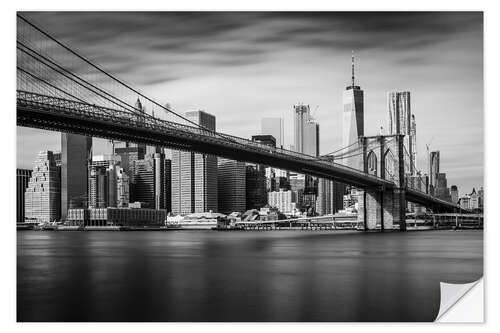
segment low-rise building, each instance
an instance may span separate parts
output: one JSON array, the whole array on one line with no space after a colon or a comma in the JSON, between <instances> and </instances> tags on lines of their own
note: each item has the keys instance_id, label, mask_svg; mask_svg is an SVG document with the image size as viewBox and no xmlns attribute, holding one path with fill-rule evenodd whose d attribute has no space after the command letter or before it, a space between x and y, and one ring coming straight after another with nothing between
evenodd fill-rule
<instances>
[{"instance_id":1,"label":"low-rise building","mask_svg":"<svg viewBox=\"0 0 500 333\"><path fill-rule=\"evenodd\" d=\"M155 227L164 225L167 215L167 211L143 208L121 208L109 207L107 208L73 209L68 210L67 224L72 225L97 226L140 226L138 227L148 226Z\"/></svg>"}]
</instances>

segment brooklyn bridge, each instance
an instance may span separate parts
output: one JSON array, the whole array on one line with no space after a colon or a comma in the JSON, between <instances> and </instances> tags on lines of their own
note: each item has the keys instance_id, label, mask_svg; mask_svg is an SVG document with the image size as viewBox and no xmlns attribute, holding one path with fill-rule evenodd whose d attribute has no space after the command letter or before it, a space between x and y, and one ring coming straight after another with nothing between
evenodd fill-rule
<instances>
[{"instance_id":1,"label":"brooklyn bridge","mask_svg":"<svg viewBox=\"0 0 500 333\"><path fill-rule=\"evenodd\" d=\"M262 144L246 139L211 130L192 122L171 108L161 104L144 92L127 83L24 18L18 15L17 28L17 125L115 140L138 143L220 156L226 158L261 164L344 183L360 189L362 193L358 213L358 221L363 223L366 229L375 229L379 225L383 229L392 229L393 225L399 225L400 230L406 230L406 202L412 202L426 207L436 213L456 212L459 207L455 204L432 196L421 186L410 186L406 176L409 172L405 157L408 153L404 145L404 135L361 136L354 147L339 148L360 159L359 167L348 166L336 160L334 155L313 156ZM167 121L134 106L138 97L148 110L156 110L168 115ZM369 167L369 163L377 165Z\"/></svg>"}]
</instances>

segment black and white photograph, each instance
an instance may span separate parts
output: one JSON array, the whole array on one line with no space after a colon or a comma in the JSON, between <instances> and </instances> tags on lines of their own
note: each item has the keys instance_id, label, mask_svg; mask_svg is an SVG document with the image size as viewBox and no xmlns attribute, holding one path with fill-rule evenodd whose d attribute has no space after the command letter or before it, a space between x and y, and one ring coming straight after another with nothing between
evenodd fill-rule
<instances>
[{"instance_id":1,"label":"black and white photograph","mask_svg":"<svg viewBox=\"0 0 500 333\"><path fill-rule=\"evenodd\" d=\"M16 200L15 254L15 299L11 302L18 324L38 322L187 322L275 323L302 322L440 322L469 291L482 289L484 266L485 194L484 27L483 10L455 11L202 11L152 10L70 11L18 10L8 15L15 15L16 109L3 109L15 116L15 132ZM459 321L483 322L483 307L473 306L480 319L461 317ZM4 219L4 226L14 227L13 221ZM12 54L13 42L3 45Z\"/></svg>"}]
</instances>

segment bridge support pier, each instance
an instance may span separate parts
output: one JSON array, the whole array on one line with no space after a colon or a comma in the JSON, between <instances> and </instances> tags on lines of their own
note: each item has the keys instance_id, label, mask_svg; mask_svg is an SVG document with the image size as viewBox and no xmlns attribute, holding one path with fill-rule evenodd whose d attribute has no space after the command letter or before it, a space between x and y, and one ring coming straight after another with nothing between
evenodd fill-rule
<instances>
[{"instance_id":1,"label":"bridge support pier","mask_svg":"<svg viewBox=\"0 0 500 333\"><path fill-rule=\"evenodd\" d=\"M360 191L358 194L358 224L364 225L365 231L374 230L388 231L392 230L394 224L399 224L401 231L406 231L405 196L404 190L399 189L379 191L371 190Z\"/></svg>"}]
</instances>

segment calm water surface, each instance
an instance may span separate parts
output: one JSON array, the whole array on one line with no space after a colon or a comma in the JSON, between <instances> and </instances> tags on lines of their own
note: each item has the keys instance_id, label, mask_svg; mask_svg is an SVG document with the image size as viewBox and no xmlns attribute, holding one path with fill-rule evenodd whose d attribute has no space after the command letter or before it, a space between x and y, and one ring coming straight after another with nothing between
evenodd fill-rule
<instances>
[{"instance_id":1,"label":"calm water surface","mask_svg":"<svg viewBox=\"0 0 500 333\"><path fill-rule=\"evenodd\" d=\"M483 231L433 231L398 233L326 232L304 231L237 232L195 231L149 232L45 232L17 231L17 315L19 321L433 321L438 312L440 300L439 282L468 283L481 278L483 269Z\"/></svg>"}]
</instances>

